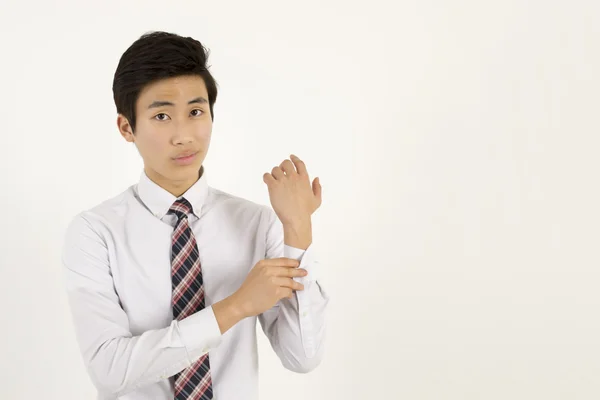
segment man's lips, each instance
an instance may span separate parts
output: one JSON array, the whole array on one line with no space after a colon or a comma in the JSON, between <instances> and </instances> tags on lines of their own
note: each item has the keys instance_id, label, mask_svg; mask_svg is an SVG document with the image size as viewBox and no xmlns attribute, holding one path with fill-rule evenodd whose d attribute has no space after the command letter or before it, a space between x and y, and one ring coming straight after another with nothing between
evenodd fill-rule
<instances>
[{"instance_id":1,"label":"man's lips","mask_svg":"<svg viewBox=\"0 0 600 400\"><path fill-rule=\"evenodd\" d=\"M173 158L176 159L184 159L194 155L198 153L197 152L191 151L189 152L185 152L180 154Z\"/></svg>"},{"instance_id":2,"label":"man's lips","mask_svg":"<svg viewBox=\"0 0 600 400\"><path fill-rule=\"evenodd\" d=\"M193 163L198 153L199 152L187 152L179 155L175 158L173 159L175 163L176 163L180 165L189 165Z\"/></svg>"}]
</instances>

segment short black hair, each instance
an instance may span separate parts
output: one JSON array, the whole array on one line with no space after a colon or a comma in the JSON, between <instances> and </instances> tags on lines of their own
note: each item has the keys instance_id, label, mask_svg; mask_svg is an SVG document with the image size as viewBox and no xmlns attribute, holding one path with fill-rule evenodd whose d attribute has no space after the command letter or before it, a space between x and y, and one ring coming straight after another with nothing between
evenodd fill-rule
<instances>
[{"instance_id":1,"label":"short black hair","mask_svg":"<svg viewBox=\"0 0 600 400\"><path fill-rule=\"evenodd\" d=\"M189 37L183 37L177 34L160 31L153 31L144 34L138 39L125 51L121 57L114 75L113 84L113 95L118 114L124 115L128 120L133 130L135 131L136 120L135 107L140 93L144 87L159 80L173 77L194 75L199 76L203 79L207 89L211 117L214 121L214 106L217 96L217 84L210 72L207 63L209 52L199 41Z\"/></svg>"}]
</instances>

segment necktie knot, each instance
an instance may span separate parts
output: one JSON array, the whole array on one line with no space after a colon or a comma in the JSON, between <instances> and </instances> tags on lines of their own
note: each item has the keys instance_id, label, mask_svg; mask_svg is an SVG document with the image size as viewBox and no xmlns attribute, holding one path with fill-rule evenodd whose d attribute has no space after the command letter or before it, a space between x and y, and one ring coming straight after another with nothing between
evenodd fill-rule
<instances>
[{"instance_id":1,"label":"necktie knot","mask_svg":"<svg viewBox=\"0 0 600 400\"><path fill-rule=\"evenodd\" d=\"M172 205L169 210L169 214L175 214L179 220L185 217L189 214L193 212L193 208L189 201L184 198L180 198L175 201Z\"/></svg>"}]
</instances>

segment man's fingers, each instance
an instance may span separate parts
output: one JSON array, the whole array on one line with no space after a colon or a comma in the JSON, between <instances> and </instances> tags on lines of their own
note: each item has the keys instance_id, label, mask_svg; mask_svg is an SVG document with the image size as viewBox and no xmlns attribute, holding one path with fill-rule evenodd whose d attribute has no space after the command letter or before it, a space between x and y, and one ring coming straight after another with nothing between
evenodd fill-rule
<instances>
[{"instance_id":1,"label":"man's fingers","mask_svg":"<svg viewBox=\"0 0 600 400\"><path fill-rule=\"evenodd\" d=\"M280 180L284 178L285 176L285 175L282 169L278 166L277 166L272 169L271 174L276 180Z\"/></svg>"},{"instance_id":2,"label":"man's fingers","mask_svg":"<svg viewBox=\"0 0 600 400\"><path fill-rule=\"evenodd\" d=\"M267 276L276 277L292 278L297 277L303 277L308 274L306 270L300 268L294 267L272 266L267 266L264 271Z\"/></svg>"},{"instance_id":3,"label":"man's fingers","mask_svg":"<svg viewBox=\"0 0 600 400\"><path fill-rule=\"evenodd\" d=\"M277 277L274 281L275 284L281 287L288 288L294 290L304 290L304 285L289 278Z\"/></svg>"},{"instance_id":4,"label":"man's fingers","mask_svg":"<svg viewBox=\"0 0 600 400\"><path fill-rule=\"evenodd\" d=\"M320 183L320 179L318 177L313 180L312 187L313 192L317 200L319 207L322 201L322 187Z\"/></svg>"},{"instance_id":5,"label":"man's fingers","mask_svg":"<svg viewBox=\"0 0 600 400\"><path fill-rule=\"evenodd\" d=\"M293 296L293 292L294 293L292 289L285 287L281 287L279 290L279 296L277 296L281 299L286 298L290 298L290 300Z\"/></svg>"},{"instance_id":6,"label":"man's fingers","mask_svg":"<svg viewBox=\"0 0 600 400\"><path fill-rule=\"evenodd\" d=\"M260 262L265 266L274 267L282 267L295 268L299 266L300 262L297 260L289 258L283 257L278 258L266 259L265 259Z\"/></svg>"},{"instance_id":7,"label":"man's fingers","mask_svg":"<svg viewBox=\"0 0 600 400\"><path fill-rule=\"evenodd\" d=\"M300 277L306 276L307 274L306 270L298 268L282 267L270 267L272 271L272 276L289 278Z\"/></svg>"},{"instance_id":8,"label":"man's fingers","mask_svg":"<svg viewBox=\"0 0 600 400\"><path fill-rule=\"evenodd\" d=\"M275 182L277 180L269 173L264 173L263 176L263 181L268 185L269 185Z\"/></svg>"},{"instance_id":9,"label":"man's fingers","mask_svg":"<svg viewBox=\"0 0 600 400\"><path fill-rule=\"evenodd\" d=\"M287 176L289 176L297 172L293 164L288 158L281 163L279 167L284 171Z\"/></svg>"},{"instance_id":10,"label":"man's fingers","mask_svg":"<svg viewBox=\"0 0 600 400\"><path fill-rule=\"evenodd\" d=\"M297 171L300 175L308 175L307 169L305 163L299 158L295 155L292 154L290 158L291 158L291 161L295 164Z\"/></svg>"}]
</instances>

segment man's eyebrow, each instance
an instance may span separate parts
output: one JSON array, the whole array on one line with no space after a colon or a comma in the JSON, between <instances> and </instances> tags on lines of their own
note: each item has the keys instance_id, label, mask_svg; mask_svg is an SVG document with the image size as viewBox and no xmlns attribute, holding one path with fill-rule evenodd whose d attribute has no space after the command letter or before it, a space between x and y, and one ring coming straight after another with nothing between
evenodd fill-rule
<instances>
[{"instance_id":1,"label":"man's eyebrow","mask_svg":"<svg viewBox=\"0 0 600 400\"><path fill-rule=\"evenodd\" d=\"M173 106L175 105L171 102L165 101L155 101L149 105L148 108L148 109L157 108L165 106Z\"/></svg>"},{"instance_id":2,"label":"man's eyebrow","mask_svg":"<svg viewBox=\"0 0 600 400\"><path fill-rule=\"evenodd\" d=\"M208 103L208 100L205 98L201 96L200 96L188 102L188 104L192 104L196 103L200 104L204 104Z\"/></svg>"},{"instance_id":3,"label":"man's eyebrow","mask_svg":"<svg viewBox=\"0 0 600 400\"><path fill-rule=\"evenodd\" d=\"M148 109L157 108L165 106L173 106L175 105L171 102L167 101L162 101L158 100L153 102L148 106ZM200 96L189 101L188 104L204 104L209 103L207 99L201 96Z\"/></svg>"}]
</instances>

